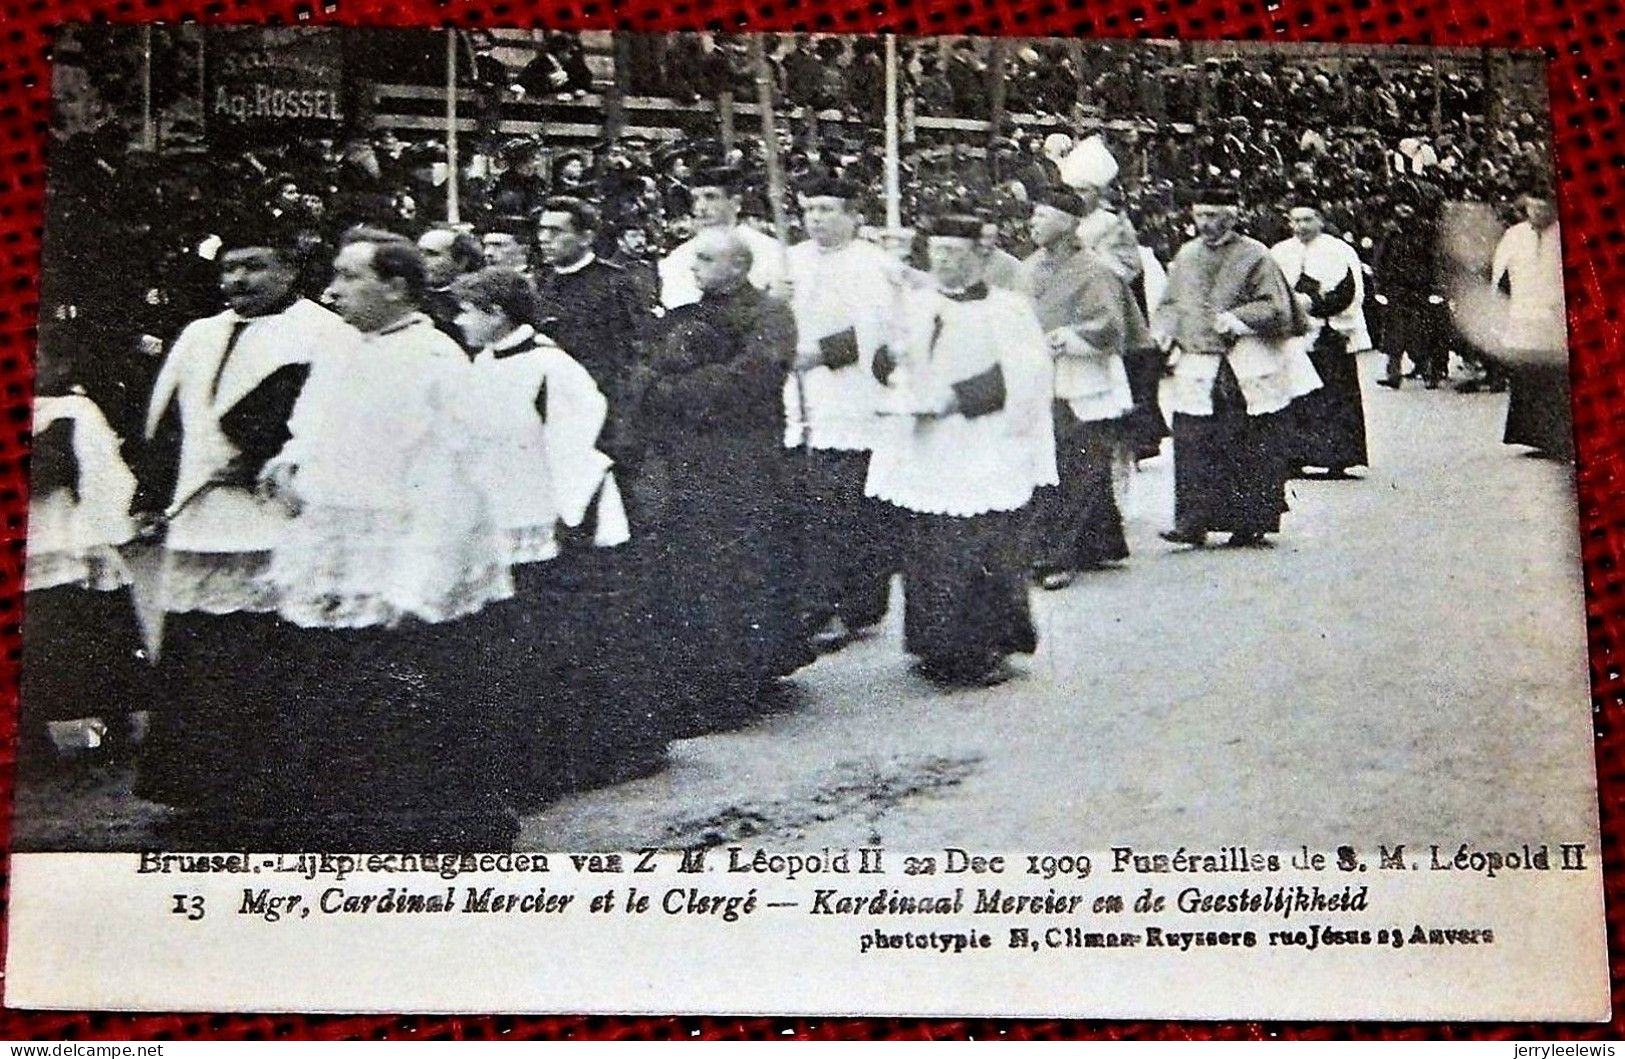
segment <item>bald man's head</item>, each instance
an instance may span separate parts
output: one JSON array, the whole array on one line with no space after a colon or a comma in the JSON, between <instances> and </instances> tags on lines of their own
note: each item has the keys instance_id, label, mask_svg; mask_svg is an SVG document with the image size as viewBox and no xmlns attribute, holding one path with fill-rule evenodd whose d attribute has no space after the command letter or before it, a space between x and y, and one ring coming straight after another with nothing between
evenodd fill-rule
<instances>
[{"instance_id":1,"label":"bald man's head","mask_svg":"<svg viewBox=\"0 0 1625 1059\"><path fill-rule=\"evenodd\" d=\"M704 292L723 292L734 288L747 281L753 262L753 255L749 246L731 229L706 230L696 237L694 271L697 286Z\"/></svg>"}]
</instances>

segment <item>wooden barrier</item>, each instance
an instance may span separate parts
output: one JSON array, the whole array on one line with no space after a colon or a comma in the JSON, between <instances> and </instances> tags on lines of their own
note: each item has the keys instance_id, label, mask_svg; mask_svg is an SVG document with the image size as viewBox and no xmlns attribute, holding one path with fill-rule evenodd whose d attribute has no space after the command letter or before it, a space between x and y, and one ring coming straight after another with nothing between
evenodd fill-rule
<instances>
[{"instance_id":1,"label":"wooden barrier","mask_svg":"<svg viewBox=\"0 0 1625 1059\"><path fill-rule=\"evenodd\" d=\"M496 131L503 136L532 135L558 145L581 145L604 139L605 95L594 93L579 98L503 99ZM655 142L670 141L717 120L718 105L710 99L685 104L661 97L625 96L621 105L628 119L621 136L636 136ZM446 126L444 90L433 86L379 83L375 88L377 125L421 137ZM1146 131L1169 127L1148 121L1089 119L1077 124L1052 115L1007 114L1004 128L1026 132L1086 132L1101 129ZM920 115L912 121L915 129L941 139L953 139L955 134L986 137L993 127L988 120ZM463 87L458 92L458 133L475 132L474 91ZM875 123L830 109L817 115L822 124L866 129ZM734 120L747 119L741 131L755 131L761 115L758 104L741 100L733 105ZM792 123L803 119L800 109L786 111L783 117ZM1191 132L1190 125L1173 125L1177 132Z\"/></svg>"}]
</instances>

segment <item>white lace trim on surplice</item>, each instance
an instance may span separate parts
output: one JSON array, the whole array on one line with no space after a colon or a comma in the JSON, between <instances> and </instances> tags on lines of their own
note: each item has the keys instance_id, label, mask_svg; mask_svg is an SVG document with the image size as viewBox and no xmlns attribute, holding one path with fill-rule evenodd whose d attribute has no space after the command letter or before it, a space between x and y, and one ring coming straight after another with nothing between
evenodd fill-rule
<instances>
[{"instance_id":1,"label":"white lace trim on surplice","mask_svg":"<svg viewBox=\"0 0 1625 1059\"><path fill-rule=\"evenodd\" d=\"M218 615L237 613L262 613L276 610L276 593L264 580L269 555L264 551L215 553L172 551L160 560L163 564L160 587L164 610L170 613L197 612Z\"/></svg>"},{"instance_id":2,"label":"white lace trim on surplice","mask_svg":"<svg viewBox=\"0 0 1625 1059\"><path fill-rule=\"evenodd\" d=\"M287 541L276 553L266 578L276 595L278 612L288 620L304 627L347 628L394 625L408 617L431 623L446 622L475 613L486 605L512 596L512 584L501 541L484 532L452 533L416 533L396 511L334 507L307 508L294 522Z\"/></svg>"},{"instance_id":3,"label":"white lace trim on surplice","mask_svg":"<svg viewBox=\"0 0 1625 1059\"><path fill-rule=\"evenodd\" d=\"M56 552L29 552L26 562L26 591L36 591L71 585L99 592L119 590L130 583L130 572L116 548L101 544L78 553Z\"/></svg>"}]
</instances>

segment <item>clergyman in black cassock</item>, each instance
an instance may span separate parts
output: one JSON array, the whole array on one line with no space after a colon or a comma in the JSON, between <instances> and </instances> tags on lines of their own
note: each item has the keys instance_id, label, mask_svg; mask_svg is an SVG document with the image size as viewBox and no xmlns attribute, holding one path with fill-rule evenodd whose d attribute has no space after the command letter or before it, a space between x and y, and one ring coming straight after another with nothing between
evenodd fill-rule
<instances>
[{"instance_id":1,"label":"clergyman in black cassock","mask_svg":"<svg viewBox=\"0 0 1625 1059\"><path fill-rule=\"evenodd\" d=\"M671 641L662 663L671 677L676 735L745 720L757 711L757 696L774 681L812 660L799 610L799 551L790 499L788 456L782 444L781 394L794 354L797 330L788 306L750 285L751 251L729 231L704 234L694 247L701 300L670 311L667 331L640 382L642 422L650 444L643 473L659 482L652 519L660 614Z\"/></svg>"}]
</instances>

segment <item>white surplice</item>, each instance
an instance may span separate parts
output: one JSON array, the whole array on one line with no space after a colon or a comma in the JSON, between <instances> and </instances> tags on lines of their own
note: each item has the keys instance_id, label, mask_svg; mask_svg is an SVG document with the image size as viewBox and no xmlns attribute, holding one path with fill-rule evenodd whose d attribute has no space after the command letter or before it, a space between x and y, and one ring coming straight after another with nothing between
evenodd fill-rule
<instances>
[{"instance_id":1,"label":"white surplice","mask_svg":"<svg viewBox=\"0 0 1625 1059\"><path fill-rule=\"evenodd\" d=\"M1363 312L1365 289L1362 264L1355 249L1342 239L1323 233L1306 243L1295 237L1283 240L1270 247L1270 254L1280 267L1289 287L1294 287L1305 274L1317 282L1323 292L1331 292L1351 276L1353 287L1353 301L1346 307L1328 319L1330 326L1348 339L1347 351L1356 353L1371 349L1372 343Z\"/></svg>"},{"instance_id":2,"label":"white surplice","mask_svg":"<svg viewBox=\"0 0 1625 1059\"><path fill-rule=\"evenodd\" d=\"M137 482L120 454L120 440L94 402L81 394L37 398L34 407L34 430L36 437L56 422L67 420L74 424L72 448L78 472L77 497L64 488L30 496L25 586L29 592L73 584L95 591L110 591L128 584L131 577L117 549L134 537L135 527L129 512Z\"/></svg>"},{"instance_id":3,"label":"white surplice","mask_svg":"<svg viewBox=\"0 0 1625 1059\"><path fill-rule=\"evenodd\" d=\"M1539 231L1527 222L1514 225L1502 237L1494 253L1491 282L1498 285L1505 278L1511 290L1504 344L1506 349L1558 351L1566 350L1567 344L1559 223L1555 221Z\"/></svg>"},{"instance_id":4,"label":"white surplice","mask_svg":"<svg viewBox=\"0 0 1625 1059\"><path fill-rule=\"evenodd\" d=\"M462 350L419 312L360 339L342 353L323 359L313 374L289 424L293 435L271 468L293 467L292 488L301 508L273 553L268 577L283 617L302 626L346 628L396 624L407 616L428 622L448 622L513 594L505 550L487 495L479 483L475 423L480 411L469 402L471 368Z\"/></svg>"},{"instance_id":5,"label":"white surplice","mask_svg":"<svg viewBox=\"0 0 1625 1059\"><path fill-rule=\"evenodd\" d=\"M905 509L928 514L963 516L1016 510L1028 503L1037 487L1058 484L1052 413L1053 367L1047 342L1026 296L993 287L982 297L959 302L935 290L912 291L905 300L903 345L899 365L887 385L902 398L902 407L919 397L929 399L996 366L1001 371L1005 397L1002 407L986 415L886 416L874 447L865 493Z\"/></svg>"},{"instance_id":6,"label":"white surplice","mask_svg":"<svg viewBox=\"0 0 1625 1059\"><path fill-rule=\"evenodd\" d=\"M298 299L283 311L247 319L230 309L189 324L176 339L159 373L148 406L144 433L151 440L172 404L177 413L182 435L176 489L167 506L178 512L169 524L165 542L172 556L163 587L165 609L172 612L196 611L220 614L274 609L274 601L261 579L267 554L288 527L285 513L248 488L208 484L240 454L221 428L222 416L273 374L288 365L317 365L331 351L347 347L358 333L335 314L309 300Z\"/></svg>"},{"instance_id":7,"label":"white surplice","mask_svg":"<svg viewBox=\"0 0 1625 1059\"><path fill-rule=\"evenodd\" d=\"M594 544L611 547L625 542L630 536L621 498L612 474L613 460L596 448L607 414L607 401L588 371L558 346L525 324L477 354L472 364L470 403L478 411L479 477L492 501L494 515L508 542L510 563L542 561L558 555L555 526L580 527L597 497L598 505Z\"/></svg>"},{"instance_id":8,"label":"white surplice","mask_svg":"<svg viewBox=\"0 0 1625 1059\"><path fill-rule=\"evenodd\" d=\"M793 290L791 305L796 320L798 340L805 347L851 328L860 354L857 362L839 367L819 366L791 375L785 385L786 446L797 447L805 439L810 448L868 452L873 446L884 391L872 373L874 353L886 342L889 318L900 304L898 290L890 278L891 258L876 245L857 239L835 250L826 250L810 239L793 246L788 253L788 270Z\"/></svg>"}]
</instances>

